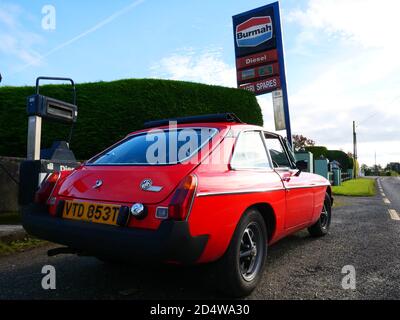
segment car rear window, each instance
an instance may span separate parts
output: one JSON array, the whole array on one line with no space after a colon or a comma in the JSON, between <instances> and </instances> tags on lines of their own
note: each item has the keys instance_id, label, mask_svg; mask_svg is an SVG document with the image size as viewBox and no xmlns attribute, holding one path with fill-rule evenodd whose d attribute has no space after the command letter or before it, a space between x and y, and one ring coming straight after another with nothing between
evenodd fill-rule
<instances>
[{"instance_id":1,"label":"car rear window","mask_svg":"<svg viewBox=\"0 0 400 320\"><path fill-rule=\"evenodd\" d=\"M216 128L183 128L179 129L166 130L156 129L143 133L130 136L116 145L111 147L88 162L89 165L161 165L182 163L188 161L204 147L218 131Z\"/></svg>"}]
</instances>

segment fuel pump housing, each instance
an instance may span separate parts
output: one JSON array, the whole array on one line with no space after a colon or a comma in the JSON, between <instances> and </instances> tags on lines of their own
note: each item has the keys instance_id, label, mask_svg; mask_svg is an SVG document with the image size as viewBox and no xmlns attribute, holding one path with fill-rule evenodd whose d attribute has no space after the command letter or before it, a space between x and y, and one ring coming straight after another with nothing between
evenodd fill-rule
<instances>
[{"instance_id":1,"label":"fuel pump housing","mask_svg":"<svg viewBox=\"0 0 400 320\"><path fill-rule=\"evenodd\" d=\"M27 98L28 129L27 146L27 160L21 163L20 170L19 205L26 205L33 202L34 196L40 185L50 173L57 171L71 170L75 168L79 165L73 153L69 147L73 127L77 120L78 112L78 108L76 104L76 90L74 81L70 78L48 77L38 77L36 80L36 93ZM69 141L55 141L50 149L41 149L41 140L42 120L57 122L71 125L71 131L69 137ZM67 81L71 83L73 94L73 99L72 103L45 96L40 94L40 80Z\"/></svg>"}]
</instances>

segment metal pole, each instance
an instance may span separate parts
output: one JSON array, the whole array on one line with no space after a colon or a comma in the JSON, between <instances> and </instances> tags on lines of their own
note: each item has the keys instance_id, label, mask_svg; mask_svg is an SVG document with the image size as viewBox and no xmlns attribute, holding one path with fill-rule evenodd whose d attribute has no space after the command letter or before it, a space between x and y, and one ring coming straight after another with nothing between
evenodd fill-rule
<instances>
[{"instance_id":1,"label":"metal pole","mask_svg":"<svg viewBox=\"0 0 400 320\"><path fill-rule=\"evenodd\" d=\"M293 150L291 127L290 120L288 97L285 69L284 54L283 42L281 21L280 18L280 11L279 2L273 3L273 5L276 24L276 33L277 41L278 47L277 45L279 59L280 63L279 64L279 70L281 82L281 88L283 96L283 104L284 110L285 122L287 137L289 143Z\"/></svg>"},{"instance_id":2,"label":"metal pole","mask_svg":"<svg viewBox=\"0 0 400 320\"><path fill-rule=\"evenodd\" d=\"M355 121L353 121L353 172L354 170L353 175L356 180L357 176L357 141L356 132L355 127L356 129Z\"/></svg>"},{"instance_id":3,"label":"metal pole","mask_svg":"<svg viewBox=\"0 0 400 320\"><path fill-rule=\"evenodd\" d=\"M41 132L42 118L38 116L30 116L28 119L28 127L27 150L27 160L40 160L41 137Z\"/></svg>"}]
</instances>

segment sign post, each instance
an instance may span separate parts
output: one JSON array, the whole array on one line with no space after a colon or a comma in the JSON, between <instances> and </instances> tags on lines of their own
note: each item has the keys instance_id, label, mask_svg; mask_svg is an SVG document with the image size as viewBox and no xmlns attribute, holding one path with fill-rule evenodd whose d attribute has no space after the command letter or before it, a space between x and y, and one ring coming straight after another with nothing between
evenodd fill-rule
<instances>
[{"instance_id":1,"label":"sign post","mask_svg":"<svg viewBox=\"0 0 400 320\"><path fill-rule=\"evenodd\" d=\"M256 95L279 91L274 97L274 110L276 130L282 130L286 129L288 142L292 146L292 141L288 100L282 35L281 26L279 2L274 3L255 9L233 16L233 24L235 43L235 48L237 79L237 87L253 92ZM279 121L284 115L284 125Z\"/></svg>"}]
</instances>

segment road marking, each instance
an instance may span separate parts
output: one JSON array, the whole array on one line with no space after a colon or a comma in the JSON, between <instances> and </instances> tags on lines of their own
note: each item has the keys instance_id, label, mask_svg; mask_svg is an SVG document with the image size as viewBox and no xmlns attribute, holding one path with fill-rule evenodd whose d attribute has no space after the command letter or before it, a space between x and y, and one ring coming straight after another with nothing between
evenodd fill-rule
<instances>
[{"instance_id":1,"label":"road marking","mask_svg":"<svg viewBox=\"0 0 400 320\"><path fill-rule=\"evenodd\" d=\"M386 196L382 191L381 194L382 197L386 197Z\"/></svg>"},{"instance_id":2,"label":"road marking","mask_svg":"<svg viewBox=\"0 0 400 320\"><path fill-rule=\"evenodd\" d=\"M390 199L385 198L383 200L385 204L389 204L392 203L388 200Z\"/></svg>"},{"instance_id":3,"label":"road marking","mask_svg":"<svg viewBox=\"0 0 400 320\"><path fill-rule=\"evenodd\" d=\"M392 209L388 209L388 211L392 220L400 220L400 218L397 212L395 211L397 210Z\"/></svg>"}]
</instances>

